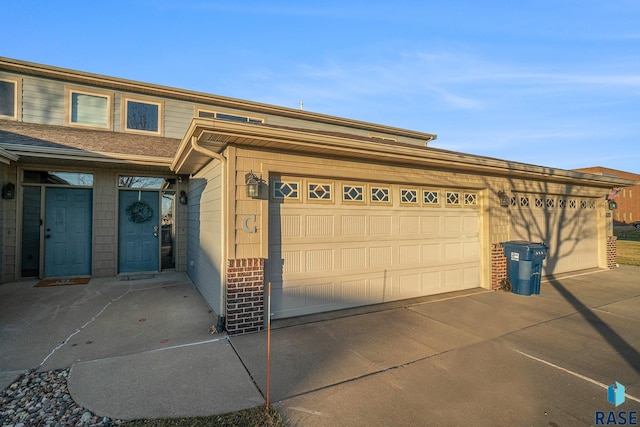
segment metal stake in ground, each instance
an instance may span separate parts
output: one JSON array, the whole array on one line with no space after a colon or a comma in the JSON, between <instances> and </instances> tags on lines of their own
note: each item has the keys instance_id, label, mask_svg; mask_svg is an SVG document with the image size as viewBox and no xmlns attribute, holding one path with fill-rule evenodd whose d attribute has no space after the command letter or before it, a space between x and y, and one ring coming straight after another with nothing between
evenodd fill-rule
<instances>
[{"instance_id":1,"label":"metal stake in ground","mask_svg":"<svg viewBox=\"0 0 640 427\"><path fill-rule=\"evenodd\" d=\"M270 305L271 301L271 282L268 282L267 305L267 365L266 388L266 408L269 409L270 405L270 343L271 327L270 329L271 319Z\"/></svg>"}]
</instances>

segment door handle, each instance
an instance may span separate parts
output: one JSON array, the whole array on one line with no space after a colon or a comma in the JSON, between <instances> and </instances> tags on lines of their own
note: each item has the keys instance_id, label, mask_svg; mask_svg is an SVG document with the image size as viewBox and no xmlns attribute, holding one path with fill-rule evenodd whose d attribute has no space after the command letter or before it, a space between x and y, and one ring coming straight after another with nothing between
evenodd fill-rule
<instances>
[{"instance_id":1,"label":"door handle","mask_svg":"<svg viewBox=\"0 0 640 427\"><path fill-rule=\"evenodd\" d=\"M154 233L153 233L156 238L158 236L158 232L159 228L158 226L154 226L153 229Z\"/></svg>"},{"instance_id":2,"label":"door handle","mask_svg":"<svg viewBox=\"0 0 640 427\"><path fill-rule=\"evenodd\" d=\"M52 235L49 234L45 235L45 238L50 238L51 236Z\"/></svg>"}]
</instances>

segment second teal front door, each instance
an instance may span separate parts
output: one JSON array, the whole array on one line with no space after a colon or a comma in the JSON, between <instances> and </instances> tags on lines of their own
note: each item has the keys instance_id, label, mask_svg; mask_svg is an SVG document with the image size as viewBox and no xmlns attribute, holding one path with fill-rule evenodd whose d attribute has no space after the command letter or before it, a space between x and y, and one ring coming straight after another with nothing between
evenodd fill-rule
<instances>
[{"instance_id":1,"label":"second teal front door","mask_svg":"<svg viewBox=\"0 0 640 427\"><path fill-rule=\"evenodd\" d=\"M159 267L159 228L160 224L159 207L159 193L155 191L120 190L119 198L119 272L158 271Z\"/></svg>"}]
</instances>

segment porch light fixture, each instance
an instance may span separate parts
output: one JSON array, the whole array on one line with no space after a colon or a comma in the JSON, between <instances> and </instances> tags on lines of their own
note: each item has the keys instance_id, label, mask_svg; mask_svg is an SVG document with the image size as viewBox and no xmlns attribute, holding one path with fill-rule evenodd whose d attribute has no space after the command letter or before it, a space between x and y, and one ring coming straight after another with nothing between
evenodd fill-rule
<instances>
[{"instance_id":1,"label":"porch light fixture","mask_svg":"<svg viewBox=\"0 0 640 427\"><path fill-rule=\"evenodd\" d=\"M9 182L2 187L2 198L5 199L14 199L15 197L15 186L13 183Z\"/></svg>"},{"instance_id":2,"label":"porch light fixture","mask_svg":"<svg viewBox=\"0 0 640 427\"><path fill-rule=\"evenodd\" d=\"M607 202L609 210L616 210L617 208L617 203L614 199L619 195L620 189L615 189L615 188L611 190L611 191L606 197Z\"/></svg>"},{"instance_id":3,"label":"porch light fixture","mask_svg":"<svg viewBox=\"0 0 640 427\"><path fill-rule=\"evenodd\" d=\"M252 171L246 174L245 173L246 194L248 198L257 199L261 198L261 187L262 178L257 177Z\"/></svg>"},{"instance_id":4,"label":"porch light fixture","mask_svg":"<svg viewBox=\"0 0 640 427\"><path fill-rule=\"evenodd\" d=\"M510 203L510 199L508 194L506 191L502 190L501 189L498 193L499 201L501 207L508 207Z\"/></svg>"}]
</instances>

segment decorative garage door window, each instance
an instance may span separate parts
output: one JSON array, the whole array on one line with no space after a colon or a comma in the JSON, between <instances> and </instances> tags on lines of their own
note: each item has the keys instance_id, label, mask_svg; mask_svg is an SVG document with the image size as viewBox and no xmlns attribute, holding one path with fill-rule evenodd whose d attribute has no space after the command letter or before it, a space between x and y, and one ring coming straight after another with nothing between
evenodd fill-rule
<instances>
[{"instance_id":1,"label":"decorative garage door window","mask_svg":"<svg viewBox=\"0 0 640 427\"><path fill-rule=\"evenodd\" d=\"M446 205L449 206L460 206L461 204L460 196L460 192L447 191L446 194Z\"/></svg>"},{"instance_id":2,"label":"decorative garage door window","mask_svg":"<svg viewBox=\"0 0 640 427\"><path fill-rule=\"evenodd\" d=\"M439 193L438 191L430 190L423 190L423 204L428 205L439 205Z\"/></svg>"},{"instance_id":3,"label":"decorative garage door window","mask_svg":"<svg viewBox=\"0 0 640 427\"><path fill-rule=\"evenodd\" d=\"M343 201L350 202L365 202L364 193L364 186L360 185L343 185Z\"/></svg>"},{"instance_id":4,"label":"decorative garage door window","mask_svg":"<svg viewBox=\"0 0 640 427\"><path fill-rule=\"evenodd\" d=\"M371 187L371 202L378 203L390 203L390 187Z\"/></svg>"},{"instance_id":5,"label":"decorative garage door window","mask_svg":"<svg viewBox=\"0 0 640 427\"><path fill-rule=\"evenodd\" d=\"M551 198L547 198L546 200L546 204L547 208L554 208L555 206L555 199Z\"/></svg>"},{"instance_id":6,"label":"decorative garage door window","mask_svg":"<svg viewBox=\"0 0 640 427\"><path fill-rule=\"evenodd\" d=\"M413 205L417 205L419 204L418 195L418 190L416 189L401 189L401 203L404 204Z\"/></svg>"},{"instance_id":7,"label":"decorative garage door window","mask_svg":"<svg viewBox=\"0 0 640 427\"><path fill-rule=\"evenodd\" d=\"M561 209L565 209L567 205L567 203L566 199L560 199L558 202L558 207Z\"/></svg>"},{"instance_id":8,"label":"decorative garage door window","mask_svg":"<svg viewBox=\"0 0 640 427\"><path fill-rule=\"evenodd\" d=\"M570 199L569 202L569 208L572 209L577 209L577 201L574 199Z\"/></svg>"},{"instance_id":9,"label":"decorative garage door window","mask_svg":"<svg viewBox=\"0 0 640 427\"><path fill-rule=\"evenodd\" d=\"M299 199L299 182L291 181L275 181L273 185L274 187L273 193L273 197L277 199Z\"/></svg>"},{"instance_id":10,"label":"decorative garage door window","mask_svg":"<svg viewBox=\"0 0 640 427\"><path fill-rule=\"evenodd\" d=\"M477 206L478 202L478 197L477 193L471 193L465 192L464 195L464 205L467 206Z\"/></svg>"},{"instance_id":11,"label":"decorative garage door window","mask_svg":"<svg viewBox=\"0 0 640 427\"><path fill-rule=\"evenodd\" d=\"M545 202L544 204L544 199L541 197L536 197L535 200L535 207L538 208L544 208Z\"/></svg>"},{"instance_id":12,"label":"decorative garage door window","mask_svg":"<svg viewBox=\"0 0 640 427\"><path fill-rule=\"evenodd\" d=\"M308 187L308 200L312 201L317 200L324 200L328 201L332 200L332 185L330 184L309 183L307 187Z\"/></svg>"},{"instance_id":13,"label":"decorative garage door window","mask_svg":"<svg viewBox=\"0 0 640 427\"><path fill-rule=\"evenodd\" d=\"M529 197L520 196L519 203L521 207L528 207L530 206L530 202Z\"/></svg>"},{"instance_id":14,"label":"decorative garage door window","mask_svg":"<svg viewBox=\"0 0 640 427\"><path fill-rule=\"evenodd\" d=\"M588 210L592 210L596 209L596 201L592 199L562 198L557 199L540 195L534 196L512 195L510 205L513 207L522 207L526 208L531 206L540 209L555 209Z\"/></svg>"}]
</instances>

